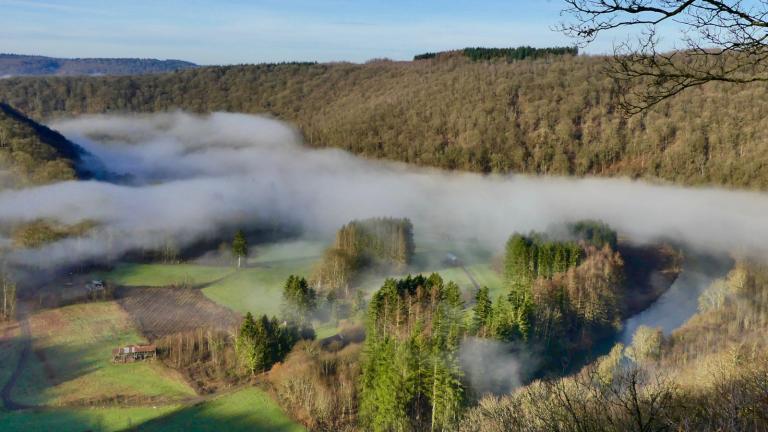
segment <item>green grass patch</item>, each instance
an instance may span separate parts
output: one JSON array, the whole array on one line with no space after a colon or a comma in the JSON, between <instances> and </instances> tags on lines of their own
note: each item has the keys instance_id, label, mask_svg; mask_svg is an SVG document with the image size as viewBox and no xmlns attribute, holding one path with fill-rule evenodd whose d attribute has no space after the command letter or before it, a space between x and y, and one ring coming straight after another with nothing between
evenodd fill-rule
<instances>
[{"instance_id":1,"label":"green grass patch","mask_svg":"<svg viewBox=\"0 0 768 432\"><path fill-rule=\"evenodd\" d=\"M107 432L127 430L160 416L166 415L178 409L177 405L164 407L112 408L91 408L46 410L42 411L0 412L0 423L3 431L42 431L73 432L92 431Z\"/></svg>"},{"instance_id":2,"label":"green grass patch","mask_svg":"<svg viewBox=\"0 0 768 432\"><path fill-rule=\"evenodd\" d=\"M276 263L294 261L312 260L317 261L321 258L324 251L328 245L326 243L317 241L290 241L288 242L277 243L255 246L251 251L249 263L264 264Z\"/></svg>"},{"instance_id":3,"label":"green grass patch","mask_svg":"<svg viewBox=\"0 0 768 432\"><path fill-rule=\"evenodd\" d=\"M249 388L225 395L197 405L180 409L163 417L152 420L139 426L136 430L147 431L221 431L236 432L240 431L259 432L301 432L307 430L289 418L276 403L263 391L257 388Z\"/></svg>"},{"instance_id":4,"label":"green grass patch","mask_svg":"<svg viewBox=\"0 0 768 432\"><path fill-rule=\"evenodd\" d=\"M495 298L499 295L506 294L507 291L504 285L502 276L497 272L491 268L489 264L485 263L469 265L467 269L479 285L488 287L491 298Z\"/></svg>"},{"instance_id":5,"label":"green grass patch","mask_svg":"<svg viewBox=\"0 0 768 432\"><path fill-rule=\"evenodd\" d=\"M33 341L33 350L12 392L12 397L19 402L35 405L60 405L84 402L108 402L117 397L138 401L155 400L173 400L194 395L193 391L178 374L164 367L158 362L140 362L128 364L112 364L110 350L124 344L140 343L145 341L134 329L127 315L114 301L74 305L38 313L29 318Z\"/></svg>"},{"instance_id":6,"label":"green grass patch","mask_svg":"<svg viewBox=\"0 0 768 432\"><path fill-rule=\"evenodd\" d=\"M331 322L326 322L328 323L323 323L315 327L316 339L321 340L335 335L339 333L340 329L335 323Z\"/></svg>"},{"instance_id":7,"label":"green grass patch","mask_svg":"<svg viewBox=\"0 0 768 432\"><path fill-rule=\"evenodd\" d=\"M283 286L288 276L293 274L306 277L310 275L314 262L311 258L276 262L264 266L245 268L240 270L226 278L207 287L202 290L207 297L216 302L240 313L246 313L275 315L279 314L282 297Z\"/></svg>"},{"instance_id":8,"label":"green grass patch","mask_svg":"<svg viewBox=\"0 0 768 432\"><path fill-rule=\"evenodd\" d=\"M239 270L228 277L213 284L203 289L203 293L213 301L230 308L240 313L250 312L256 315L279 315L283 286L288 276L293 274L309 278L313 267L320 257L324 244L316 242L289 242L257 247L253 252L254 258L249 260L248 267Z\"/></svg>"},{"instance_id":9,"label":"green grass patch","mask_svg":"<svg viewBox=\"0 0 768 432\"><path fill-rule=\"evenodd\" d=\"M233 267L221 266L207 266L192 264L121 264L111 271L100 275L104 279L115 284L130 286L155 286L159 287L187 283L195 285L208 283L222 278L234 272Z\"/></svg>"}]
</instances>

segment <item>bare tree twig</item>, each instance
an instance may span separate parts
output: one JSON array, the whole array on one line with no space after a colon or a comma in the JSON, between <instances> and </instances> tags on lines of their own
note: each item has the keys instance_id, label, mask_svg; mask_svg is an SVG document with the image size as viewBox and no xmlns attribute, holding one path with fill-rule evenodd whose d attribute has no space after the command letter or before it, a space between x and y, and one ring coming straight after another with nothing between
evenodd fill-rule
<instances>
[{"instance_id":1,"label":"bare tree twig","mask_svg":"<svg viewBox=\"0 0 768 432\"><path fill-rule=\"evenodd\" d=\"M567 5L562 14L571 18L570 22L562 23L557 29L578 40L582 45L590 43L600 34L609 30L627 27L639 27L642 31L636 41L628 41L615 47L613 56L607 70L621 88L621 106L628 115L642 112L687 89L711 82L725 82L743 84L768 80L768 0L564 0ZM684 30L682 49L663 53L659 48L658 27L671 21Z\"/></svg>"}]
</instances>

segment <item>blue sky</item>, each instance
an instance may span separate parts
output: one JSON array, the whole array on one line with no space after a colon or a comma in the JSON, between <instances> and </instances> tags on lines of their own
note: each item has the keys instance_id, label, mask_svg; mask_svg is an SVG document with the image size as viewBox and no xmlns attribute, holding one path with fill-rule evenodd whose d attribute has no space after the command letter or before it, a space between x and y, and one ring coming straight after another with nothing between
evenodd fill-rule
<instances>
[{"instance_id":1,"label":"blue sky","mask_svg":"<svg viewBox=\"0 0 768 432\"><path fill-rule=\"evenodd\" d=\"M417 53L475 46L539 46L572 45L573 41L551 29L561 20L560 14L563 4L560 0L483 0L469 1L445 0L216 0L134 0L130 1L96 0L0 0L0 52L7 52L68 57L143 57L184 59L202 64L252 63L296 60L313 61L363 61L373 58L409 59ZM586 50L595 53L610 52L614 38L607 36L597 41Z\"/></svg>"}]
</instances>

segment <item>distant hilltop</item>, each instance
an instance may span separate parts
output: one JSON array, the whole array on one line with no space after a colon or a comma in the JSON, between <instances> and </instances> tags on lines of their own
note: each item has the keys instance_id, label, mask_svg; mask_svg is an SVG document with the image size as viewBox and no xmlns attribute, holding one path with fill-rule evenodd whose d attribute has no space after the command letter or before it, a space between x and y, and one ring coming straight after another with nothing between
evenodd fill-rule
<instances>
[{"instance_id":1,"label":"distant hilltop","mask_svg":"<svg viewBox=\"0 0 768 432\"><path fill-rule=\"evenodd\" d=\"M414 56L414 61L454 57L459 56L466 57L474 61L484 61L498 59L505 59L508 61L521 60L529 58L537 58L551 56L578 55L578 47L558 47L536 48L528 46L521 46L514 48L500 48L470 47L458 50L425 53Z\"/></svg>"},{"instance_id":2,"label":"distant hilltop","mask_svg":"<svg viewBox=\"0 0 768 432\"><path fill-rule=\"evenodd\" d=\"M0 77L17 76L36 76L53 75L66 76L99 75L129 75L161 73L198 67L194 63L178 60L167 60L128 58L78 58L70 59L28 55L10 54L0 54Z\"/></svg>"}]
</instances>

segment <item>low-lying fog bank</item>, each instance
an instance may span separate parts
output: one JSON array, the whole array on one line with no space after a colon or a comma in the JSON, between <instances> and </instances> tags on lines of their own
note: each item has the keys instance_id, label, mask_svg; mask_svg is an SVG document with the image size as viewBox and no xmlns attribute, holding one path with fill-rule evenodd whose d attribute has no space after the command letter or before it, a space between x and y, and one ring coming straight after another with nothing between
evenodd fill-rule
<instances>
[{"instance_id":1,"label":"low-lying fog bank","mask_svg":"<svg viewBox=\"0 0 768 432\"><path fill-rule=\"evenodd\" d=\"M39 250L19 252L12 259L23 262L63 264L86 258L111 257L137 247L157 245L160 239L173 238L179 247L225 228L254 226L263 223L297 223L309 236L327 236L350 219L380 216L411 217L417 233L428 232L458 241L475 240L498 251L512 232L545 229L560 222L581 219L602 219L635 241L646 242L661 238L677 241L702 251L766 254L768 233L768 194L661 186L631 180L543 178L519 176L490 176L423 169L365 160L337 150L317 150L304 148L296 131L282 123L258 116L218 113L203 117L182 113L145 116L95 116L63 121L51 125L98 157L121 184L100 181L70 182L0 193L0 223L52 218L68 224L88 219L100 224L88 238L64 240Z\"/></svg>"}]
</instances>

